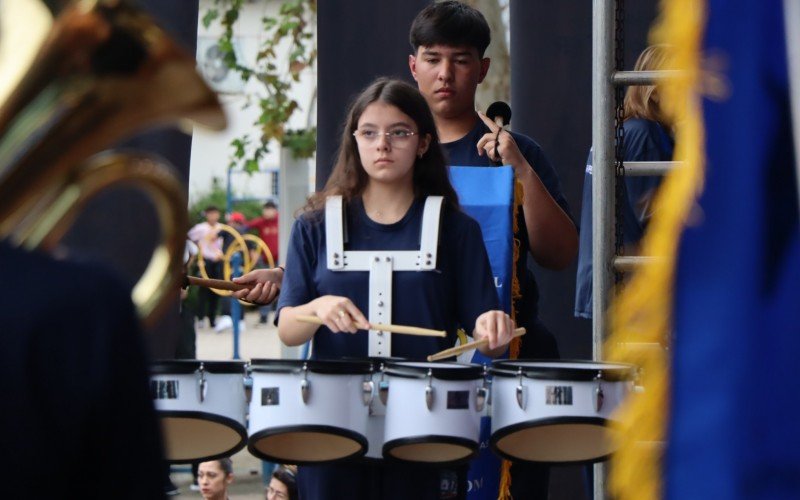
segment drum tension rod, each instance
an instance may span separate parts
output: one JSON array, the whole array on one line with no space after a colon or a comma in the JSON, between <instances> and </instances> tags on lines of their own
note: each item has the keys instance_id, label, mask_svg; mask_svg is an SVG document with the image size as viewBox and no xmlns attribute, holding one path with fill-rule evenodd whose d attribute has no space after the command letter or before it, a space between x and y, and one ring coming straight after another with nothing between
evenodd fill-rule
<instances>
[{"instance_id":1,"label":"drum tension rod","mask_svg":"<svg viewBox=\"0 0 800 500\"><path fill-rule=\"evenodd\" d=\"M203 403L206 397L207 393L207 382L205 377L204 364L201 362L199 369L200 378L198 382L199 390L200 402Z\"/></svg>"},{"instance_id":2,"label":"drum tension rod","mask_svg":"<svg viewBox=\"0 0 800 500\"><path fill-rule=\"evenodd\" d=\"M301 394L302 400L304 404L308 404L310 389L310 384L307 377L308 373L308 368L307 363L304 363L302 368L303 372L303 379L300 384Z\"/></svg>"},{"instance_id":3,"label":"drum tension rod","mask_svg":"<svg viewBox=\"0 0 800 500\"><path fill-rule=\"evenodd\" d=\"M432 386L432 371L433 370L429 369L427 375L428 380L428 384L425 390L425 399L428 411L431 411L433 406L434 396L434 389Z\"/></svg>"}]
</instances>

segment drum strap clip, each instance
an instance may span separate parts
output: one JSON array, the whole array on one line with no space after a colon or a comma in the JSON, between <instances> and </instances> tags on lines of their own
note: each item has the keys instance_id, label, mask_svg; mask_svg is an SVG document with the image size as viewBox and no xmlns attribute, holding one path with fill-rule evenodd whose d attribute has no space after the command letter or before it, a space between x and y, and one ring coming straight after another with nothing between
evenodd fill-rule
<instances>
[{"instance_id":1,"label":"drum strap clip","mask_svg":"<svg viewBox=\"0 0 800 500\"><path fill-rule=\"evenodd\" d=\"M385 374L382 366L381 371L381 378L379 382L378 391L379 398L382 404L386 406L388 400L388 396L389 386L388 381L384 381Z\"/></svg>"}]
</instances>

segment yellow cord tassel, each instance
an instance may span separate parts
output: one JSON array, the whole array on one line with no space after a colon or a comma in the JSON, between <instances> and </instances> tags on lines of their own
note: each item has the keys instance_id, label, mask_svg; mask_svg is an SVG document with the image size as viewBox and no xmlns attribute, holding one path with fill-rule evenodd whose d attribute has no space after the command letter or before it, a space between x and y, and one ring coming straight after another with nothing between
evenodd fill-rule
<instances>
[{"instance_id":1,"label":"yellow cord tassel","mask_svg":"<svg viewBox=\"0 0 800 500\"><path fill-rule=\"evenodd\" d=\"M512 285L511 290L512 299L511 316L516 322L517 314L514 301L522 297L521 290L521 285L517 276L516 270L520 257L520 248L521 244L519 239L515 237L513 241ZM511 462L503 459L501 469L501 476L498 500L510 500L513 498L510 493L511 481L511 476L510 472ZM524 190L521 182L515 179L514 190L514 197L512 219L512 224L513 234L517 234L519 230L518 216L524 200ZM509 347L509 359L517 359L521 348L521 337L513 338Z\"/></svg>"},{"instance_id":2,"label":"yellow cord tassel","mask_svg":"<svg viewBox=\"0 0 800 500\"><path fill-rule=\"evenodd\" d=\"M609 492L618 500L641 500L660 499L663 493L662 474L662 457L669 406L669 359L664 349L643 348L643 344L667 346L672 325L675 266L680 235L702 186L704 163L704 134L699 100L697 92L700 79L700 49L705 17L705 6L702 0L663 0L659 19L651 32L651 43L669 44L674 51L674 68L684 71L685 76L665 83L659 87L662 98L662 109L673 117L676 128L675 158L685 163L666 177L654 201L654 214L641 245L641 254L665 257L659 263L643 268L632 276L613 303L610 309L612 334L605 346L608 360L632 363L641 368L640 384L645 388L643 393L633 395L619 408L616 417L622 426L618 436L618 452L612 457L609 478Z\"/></svg>"}]
</instances>

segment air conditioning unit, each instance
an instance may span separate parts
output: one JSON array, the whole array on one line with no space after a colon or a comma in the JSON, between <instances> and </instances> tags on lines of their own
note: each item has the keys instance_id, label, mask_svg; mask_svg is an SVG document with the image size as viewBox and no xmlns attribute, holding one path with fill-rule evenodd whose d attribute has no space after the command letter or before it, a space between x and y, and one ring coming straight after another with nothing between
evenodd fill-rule
<instances>
[{"instance_id":1,"label":"air conditioning unit","mask_svg":"<svg viewBox=\"0 0 800 500\"><path fill-rule=\"evenodd\" d=\"M223 58L223 54L219 47L217 37L198 37L197 44L197 57L198 69L211 88L218 93L229 94L240 94L244 92L245 84L239 72L228 67ZM233 48L238 60L242 60L241 40L233 37L232 42Z\"/></svg>"}]
</instances>

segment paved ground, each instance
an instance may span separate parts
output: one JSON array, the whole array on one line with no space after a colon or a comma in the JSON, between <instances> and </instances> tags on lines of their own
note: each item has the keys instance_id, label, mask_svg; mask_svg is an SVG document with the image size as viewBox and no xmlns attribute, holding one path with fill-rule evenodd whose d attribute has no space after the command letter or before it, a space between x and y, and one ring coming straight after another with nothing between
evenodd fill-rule
<instances>
[{"instance_id":1,"label":"paved ground","mask_svg":"<svg viewBox=\"0 0 800 500\"><path fill-rule=\"evenodd\" d=\"M240 334L239 356L243 359L266 358L277 358L281 356L281 345L277 335L276 328L271 325L258 325L258 312L249 312L245 319L245 331ZM253 500L265 498L261 473L261 461L252 456L244 449L233 457L235 480L229 491L231 500ZM216 360L232 359L233 349L233 335L230 329L219 333L209 328L197 328L197 359ZM187 466L182 467L188 472L173 472L171 476L174 484L179 488L180 495L171 498L183 499L201 499L200 493L189 490L192 478Z\"/></svg>"}]
</instances>

